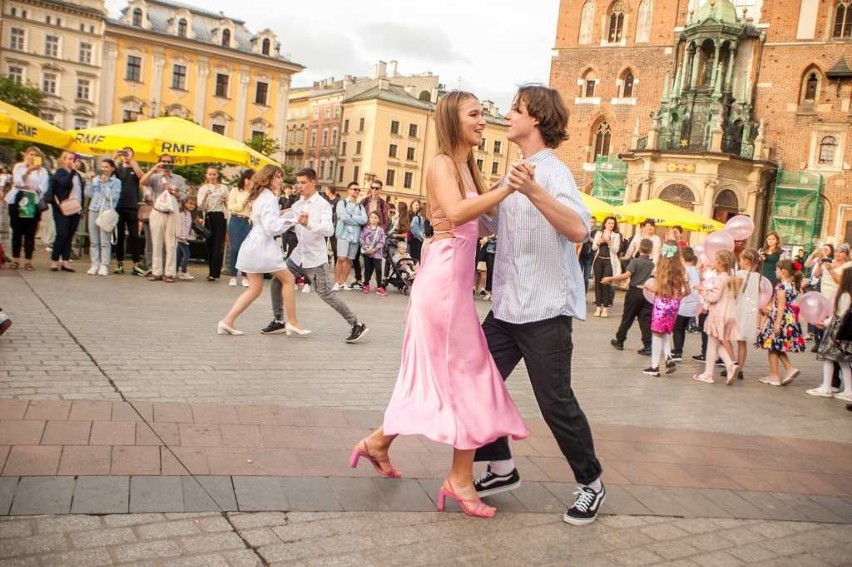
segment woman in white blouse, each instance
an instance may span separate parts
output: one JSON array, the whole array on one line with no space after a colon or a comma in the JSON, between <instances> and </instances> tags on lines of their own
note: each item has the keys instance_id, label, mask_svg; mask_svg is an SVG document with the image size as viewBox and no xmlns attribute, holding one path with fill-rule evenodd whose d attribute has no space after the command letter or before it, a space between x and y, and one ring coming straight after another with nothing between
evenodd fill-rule
<instances>
[{"instance_id":1,"label":"woman in white blouse","mask_svg":"<svg viewBox=\"0 0 852 567\"><path fill-rule=\"evenodd\" d=\"M48 189L49 175L46 169L42 165L44 157L40 149L35 146L31 146L24 152L24 160L14 166L12 176L13 182L12 187L6 195L5 199L8 204L9 217L12 234L12 261L9 266L14 269L19 267L19 260L21 249L23 244L25 258L24 269L32 270L33 266L31 262L35 246L35 237L41 212L37 208L38 201L44 196Z\"/></svg>"},{"instance_id":2,"label":"woman in white blouse","mask_svg":"<svg viewBox=\"0 0 852 567\"><path fill-rule=\"evenodd\" d=\"M300 336L311 332L301 327L296 315L294 277L288 269L284 260L281 247L275 242L275 237L289 230L295 223L295 218L281 213L277 199L283 183L283 171L278 166L266 165L252 179L248 201L251 212L252 229L240 248L236 265L237 270L245 272L249 285L237 299L225 318L218 323L217 334L240 335L245 333L234 328L237 317L249 307L263 291L263 274L269 273L282 282L282 294L288 321L285 328L287 336L294 332Z\"/></svg>"},{"instance_id":3,"label":"woman in white blouse","mask_svg":"<svg viewBox=\"0 0 852 567\"><path fill-rule=\"evenodd\" d=\"M206 240L207 258L209 271L207 280L212 282L220 278L223 264L225 236L227 231L226 213L228 202L229 190L227 186L219 182L219 171L214 167L208 167L205 178L206 183L199 188L197 198L198 210L205 215L204 223L210 234Z\"/></svg>"}]
</instances>

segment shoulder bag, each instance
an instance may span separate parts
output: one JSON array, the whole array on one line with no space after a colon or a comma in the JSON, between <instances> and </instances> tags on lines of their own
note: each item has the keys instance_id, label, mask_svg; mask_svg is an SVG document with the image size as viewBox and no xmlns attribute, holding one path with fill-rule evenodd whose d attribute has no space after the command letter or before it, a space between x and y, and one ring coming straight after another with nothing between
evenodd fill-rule
<instances>
[{"instance_id":1,"label":"shoulder bag","mask_svg":"<svg viewBox=\"0 0 852 567\"><path fill-rule=\"evenodd\" d=\"M106 198L102 203L101 209L95 221L96 225L105 232L112 233L115 229L118 223L119 217L118 213L112 208L112 198L108 188L105 187L107 191L107 196L109 200L109 206L108 208Z\"/></svg>"},{"instance_id":2,"label":"shoulder bag","mask_svg":"<svg viewBox=\"0 0 852 567\"><path fill-rule=\"evenodd\" d=\"M57 197L55 200L64 216L72 216L78 214L82 211L82 206L79 200L70 197L60 202Z\"/></svg>"}]
</instances>

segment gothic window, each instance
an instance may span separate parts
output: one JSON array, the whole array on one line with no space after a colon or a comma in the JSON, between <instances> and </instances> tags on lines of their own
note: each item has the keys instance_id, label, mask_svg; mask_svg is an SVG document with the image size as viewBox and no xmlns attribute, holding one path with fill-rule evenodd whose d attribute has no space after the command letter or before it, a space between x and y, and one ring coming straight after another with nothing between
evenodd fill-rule
<instances>
[{"instance_id":1,"label":"gothic window","mask_svg":"<svg viewBox=\"0 0 852 567\"><path fill-rule=\"evenodd\" d=\"M824 136L820 142L819 149L819 154L818 161L819 165L834 165L835 153L837 146L837 139L833 136Z\"/></svg>"},{"instance_id":2,"label":"gothic window","mask_svg":"<svg viewBox=\"0 0 852 567\"><path fill-rule=\"evenodd\" d=\"M141 27L142 25L143 12L141 8L134 8L132 15L132 25L135 27Z\"/></svg>"},{"instance_id":3,"label":"gothic window","mask_svg":"<svg viewBox=\"0 0 852 567\"><path fill-rule=\"evenodd\" d=\"M650 38L650 32L652 20L652 0L642 0L642 1L638 9L638 16L636 36L636 42L641 43L648 42Z\"/></svg>"},{"instance_id":4,"label":"gothic window","mask_svg":"<svg viewBox=\"0 0 852 567\"><path fill-rule=\"evenodd\" d=\"M621 0L616 0L612 5L610 9L609 16L608 41L610 43L620 43L623 37L624 17L625 17L624 12L623 5Z\"/></svg>"},{"instance_id":5,"label":"gothic window","mask_svg":"<svg viewBox=\"0 0 852 567\"><path fill-rule=\"evenodd\" d=\"M660 199L688 210L693 210L693 204L695 200L692 190L687 186L680 184L675 184L667 187L660 193L659 197Z\"/></svg>"},{"instance_id":6,"label":"gothic window","mask_svg":"<svg viewBox=\"0 0 852 567\"><path fill-rule=\"evenodd\" d=\"M226 29L222 31L222 45L226 47L230 47L230 39L231 35L230 30Z\"/></svg>"},{"instance_id":7,"label":"gothic window","mask_svg":"<svg viewBox=\"0 0 852 567\"><path fill-rule=\"evenodd\" d=\"M620 98L634 98L634 86L635 80L632 71L627 70L624 74L622 78L621 91Z\"/></svg>"},{"instance_id":8,"label":"gothic window","mask_svg":"<svg viewBox=\"0 0 852 567\"><path fill-rule=\"evenodd\" d=\"M834 38L852 38L852 0L838 0L835 13Z\"/></svg>"},{"instance_id":9,"label":"gothic window","mask_svg":"<svg viewBox=\"0 0 852 567\"><path fill-rule=\"evenodd\" d=\"M807 103L814 103L817 97L819 84L819 77L816 71L807 72L803 85L802 102Z\"/></svg>"},{"instance_id":10,"label":"gothic window","mask_svg":"<svg viewBox=\"0 0 852 567\"><path fill-rule=\"evenodd\" d=\"M602 121L596 128L594 137L595 141L593 160L594 162L598 156L608 156L610 152L611 136L611 132L609 124L605 121Z\"/></svg>"},{"instance_id":11,"label":"gothic window","mask_svg":"<svg viewBox=\"0 0 852 567\"><path fill-rule=\"evenodd\" d=\"M580 34L578 44L587 44L591 43L592 39L594 24L595 5L592 0L588 0L584 5L581 13Z\"/></svg>"},{"instance_id":12,"label":"gothic window","mask_svg":"<svg viewBox=\"0 0 852 567\"><path fill-rule=\"evenodd\" d=\"M591 98L595 97L597 81L596 75L593 71L589 70L583 76L580 81L580 98Z\"/></svg>"}]
</instances>

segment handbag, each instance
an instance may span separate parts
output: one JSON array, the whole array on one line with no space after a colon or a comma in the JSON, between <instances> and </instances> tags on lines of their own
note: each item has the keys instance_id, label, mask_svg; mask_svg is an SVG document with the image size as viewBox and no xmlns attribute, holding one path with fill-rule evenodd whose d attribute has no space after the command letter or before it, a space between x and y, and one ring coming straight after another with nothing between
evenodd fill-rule
<instances>
[{"instance_id":1,"label":"handbag","mask_svg":"<svg viewBox=\"0 0 852 567\"><path fill-rule=\"evenodd\" d=\"M58 201L58 198L55 199L61 211L64 216L72 216L78 214L82 211L82 206L79 200L70 197L61 202Z\"/></svg>"},{"instance_id":2,"label":"handbag","mask_svg":"<svg viewBox=\"0 0 852 567\"><path fill-rule=\"evenodd\" d=\"M149 222L151 212L153 209L152 205L145 203L139 203L137 211L137 220L143 222Z\"/></svg>"},{"instance_id":3,"label":"handbag","mask_svg":"<svg viewBox=\"0 0 852 567\"><path fill-rule=\"evenodd\" d=\"M170 213L174 211L175 207L174 199L170 193L167 190L163 190L156 199L154 203L154 210L163 213Z\"/></svg>"},{"instance_id":4,"label":"handbag","mask_svg":"<svg viewBox=\"0 0 852 567\"><path fill-rule=\"evenodd\" d=\"M95 220L96 225L105 232L112 233L115 229L119 220L119 215L112 207L112 199L111 194L108 194L109 200L109 208L105 207L106 203L103 203L101 210Z\"/></svg>"}]
</instances>

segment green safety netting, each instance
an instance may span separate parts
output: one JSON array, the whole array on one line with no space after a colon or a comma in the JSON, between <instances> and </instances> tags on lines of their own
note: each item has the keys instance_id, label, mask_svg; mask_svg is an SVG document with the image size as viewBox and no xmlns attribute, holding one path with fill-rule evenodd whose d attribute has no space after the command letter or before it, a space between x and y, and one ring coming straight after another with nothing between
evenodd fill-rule
<instances>
[{"instance_id":1,"label":"green safety netting","mask_svg":"<svg viewBox=\"0 0 852 567\"><path fill-rule=\"evenodd\" d=\"M808 247L817 241L821 232L822 216L823 216L821 195L823 187L823 180L821 175L807 172L778 170L774 195L771 207L769 230L779 233L783 244L799 245Z\"/></svg>"},{"instance_id":2,"label":"green safety netting","mask_svg":"<svg viewBox=\"0 0 852 567\"><path fill-rule=\"evenodd\" d=\"M627 172L627 164L616 156L598 156L595 161L595 171L591 195L608 203L614 206L619 206L624 204L625 191Z\"/></svg>"}]
</instances>

